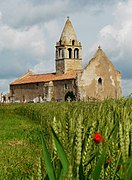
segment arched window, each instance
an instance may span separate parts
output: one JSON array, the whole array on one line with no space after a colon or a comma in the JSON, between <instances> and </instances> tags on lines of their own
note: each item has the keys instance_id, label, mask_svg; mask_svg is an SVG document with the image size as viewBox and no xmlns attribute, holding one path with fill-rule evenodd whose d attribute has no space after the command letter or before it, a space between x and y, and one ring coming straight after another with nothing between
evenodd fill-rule
<instances>
[{"instance_id":1,"label":"arched window","mask_svg":"<svg viewBox=\"0 0 132 180\"><path fill-rule=\"evenodd\" d=\"M62 59L63 57L63 49L60 48L59 51L59 58Z\"/></svg>"},{"instance_id":2,"label":"arched window","mask_svg":"<svg viewBox=\"0 0 132 180\"><path fill-rule=\"evenodd\" d=\"M75 40L72 40L72 45L75 45Z\"/></svg>"},{"instance_id":3,"label":"arched window","mask_svg":"<svg viewBox=\"0 0 132 180\"><path fill-rule=\"evenodd\" d=\"M74 59L78 59L79 57L79 50L76 48L74 51Z\"/></svg>"},{"instance_id":4,"label":"arched window","mask_svg":"<svg viewBox=\"0 0 132 180\"><path fill-rule=\"evenodd\" d=\"M67 85L65 82L64 87L65 90L68 89L68 83Z\"/></svg>"},{"instance_id":5,"label":"arched window","mask_svg":"<svg viewBox=\"0 0 132 180\"><path fill-rule=\"evenodd\" d=\"M72 49L70 48L68 48L68 58L71 59L72 57Z\"/></svg>"},{"instance_id":6,"label":"arched window","mask_svg":"<svg viewBox=\"0 0 132 180\"><path fill-rule=\"evenodd\" d=\"M65 101L75 101L76 100L75 93L74 95L73 91L68 91L65 96Z\"/></svg>"},{"instance_id":7,"label":"arched window","mask_svg":"<svg viewBox=\"0 0 132 180\"><path fill-rule=\"evenodd\" d=\"M101 85L102 85L102 78L99 78L98 80L98 84Z\"/></svg>"}]
</instances>

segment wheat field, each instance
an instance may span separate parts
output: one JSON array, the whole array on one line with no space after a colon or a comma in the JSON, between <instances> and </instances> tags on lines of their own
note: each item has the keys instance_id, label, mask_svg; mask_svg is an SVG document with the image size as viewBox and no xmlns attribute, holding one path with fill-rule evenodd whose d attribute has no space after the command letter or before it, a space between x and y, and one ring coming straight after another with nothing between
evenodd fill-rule
<instances>
[{"instance_id":1,"label":"wheat field","mask_svg":"<svg viewBox=\"0 0 132 180\"><path fill-rule=\"evenodd\" d=\"M12 122L14 117L16 125L12 124L11 127L18 126L17 122L23 124L23 127L19 126L19 130L25 128L25 134L21 135L12 135L12 141L16 141L17 137L24 143L20 148L20 152L23 147L27 152L30 145L34 151L27 155L30 157L25 160L30 161L31 167L26 167L23 162L19 162L22 168L21 176L19 179L48 179L55 180L62 179L66 180L75 179L81 180L94 179L106 180L123 179L131 179L132 177L131 138L132 132L132 99L123 99L119 100L92 101L84 102L51 102L31 104L24 104L0 105L1 123L5 116L8 120L12 114L11 122L6 120L6 123ZM7 176L8 172L3 173L5 167L2 167L4 162L1 162L0 176L9 179L10 175ZM8 140L9 142L9 135L6 140L4 136L7 136L7 130L4 132L1 130L4 134L1 140L1 146ZM18 171L13 163L11 173L14 174L15 179L17 179ZM7 161L6 166L9 165ZM30 126L26 129L25 127ZM28 133L28 139L27 136L27 131ZM10 149L11 151L12 145Z\"/></svg>"}]
</instances>

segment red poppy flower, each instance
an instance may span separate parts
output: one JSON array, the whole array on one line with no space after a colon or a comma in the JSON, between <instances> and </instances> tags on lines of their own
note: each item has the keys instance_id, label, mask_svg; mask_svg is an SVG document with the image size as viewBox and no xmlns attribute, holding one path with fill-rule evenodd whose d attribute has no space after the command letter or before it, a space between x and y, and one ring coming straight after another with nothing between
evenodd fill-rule
<instances>
[{"instance_id":1,"label":"red poppy flower","mask_svg":"<svg viewBox=\"0 0 132 180\"><path fill-rule=\"evenodd\" d=\"M103 142L102 143L104 142L104 139L97 131L94 136L94 141L97 143Z\"/></svg>"},{"instance_id":2,"label":"red poppy flower","mask_svg":"<svg viewBox=\"0 0 132 180\"><path fill-rule=\"evenodd\" d=\"M107 161L108 165L110 163L110 159L108 159Z\"/></svg>"}]
</instances>

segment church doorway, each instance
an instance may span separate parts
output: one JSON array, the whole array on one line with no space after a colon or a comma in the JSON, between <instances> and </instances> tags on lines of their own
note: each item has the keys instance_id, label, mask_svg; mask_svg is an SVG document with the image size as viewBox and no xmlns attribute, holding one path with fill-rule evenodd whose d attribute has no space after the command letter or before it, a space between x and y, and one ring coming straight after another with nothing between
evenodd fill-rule
<instances>
[{"instance_id":1,"label":"church doorway","mask_svg":"<svg viewBox=\"0 0 132 180\"><path fill-rule=\"evenodd\" d=\"M65 101L75 101L76 99L75 95L74 95L73 91L68 91L65 96Z\"/></svg>"}]
</instances>

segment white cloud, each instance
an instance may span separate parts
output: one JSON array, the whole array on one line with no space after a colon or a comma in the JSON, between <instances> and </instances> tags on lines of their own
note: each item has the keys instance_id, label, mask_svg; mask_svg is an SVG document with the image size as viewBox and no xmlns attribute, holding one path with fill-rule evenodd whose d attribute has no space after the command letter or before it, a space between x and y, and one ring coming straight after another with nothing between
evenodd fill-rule
<instances>
[{"instance_id":1,"label":"white cloud","mask_svg":"<svg viewBox=\"0 0 132 180\"><path fill-rule=\"evenodd\" d=\"M100 31L98 35L98 40L91 49L92 52L96 45L97 48L97 44L100 44L110 59L111 60L112 60L118 70L122 72L123 78L132 78L132 73L131 69L132 65L132 59L131 61L132 53L131 47L132 41L132 34L131 36L132 30L132 1L130 0L129 1L121 2L119 2L116 6L115 11L113 14L113 23L107 25L103 27Z\"/></svg>"},{"instance_id":2,"label":"white cloud","mask_svg":"<svg viewBox=\"0 0 132 180\"><path fill-rule=\"evenodd\" d=\"M54 38L55 39L57 37L58 33L60 30L60 28L56 20L51 20L53 21L46 22L44 25L45 30L48 32L49 38Z\"/></svg>"},{"instance_id":3,"label":"white cloud","mask_svg":"<svg viewBox=\"0 0 132 180\"><path fill-rule=\"evenodd\" d=\"M25 26L30 26L35 24L42 23L45 21L49 21L49 20L59 16L60 12L62 14L65 12L67 12L67 8L66 7L68 6L69 0L63 0L65 1L58 0L40 3L33 3L33 1L21 0L15 0L11 2L13 3L7 3L7 1L4 2L6 3L2 3L2 12L4 15L3 22L17 28Z\"/></svg>"},{"instance_id":4,"label":"white cloud","mask_svg":"<svg viewBox=\"0 0 132 180\"><path fill-rule=\"evenodd\" d=\"M132 12L131 10L132 6L132 1L130 0L126 0L128 1L121 1L120 3L120 0L117 6L116 10L114 14L117 22L118 24L122 24L122 21L124 25L126 21L127 23L128 21L131 22L131 18ZM119 17L121 18L118 18Z\"/></svg>"},{"instance_id":5,"label":"white cloud","mask_svg":"<svg viewBox=\"0 0 132 180\"><path fill-rule=\"evenodd\" d=\"M112 47L113 45L116 50L117 47L118 51L120 47L121 48L121 52L124 48L127 48L128 52L130 49L130 43L132 43L131 33L132 27L132 1L129 0L128 2L120 3L117 6L117 8L114 14L115 21L113 18L113 24L105 27L100 31L100 37L101 37L103 41L104 39L105 47L109 46L109 42L110 43ZM113 39L113 43L111 42ZM108 41L109 39L110 41L110 42Z\"/></svg>"},{"instance_id":6,"label":"white cloud","mask_svg":"<svg viewBox=\"0 0 132 180\"><path fill-rule=\"evenodd\" d=\"M43 27L40 27L37 25L32 26L19 29L15 28L3 23L2 20L3 20L1 17L0 29L0 59L1 63L0 70L0 78L10 78L19 76L24 73L30 68L31 68L35 65L40 62L43 57L45 56L47 49L46 37L43 31Z\"/></svg>"},{"instance_id":7,"label":"white cloud","mask_svg":"<svg viewBox=\"0 0 132 180\"><path fill-rule=\"evenodd\" d=\"M26 51L35 55L36 56L40 56L44 55L46 48L44 35L40 28L36 27L38 26L33 26L27 29L20 30L12 28L6 25L2 24L0 27L0 48L1 52L4 49L13 50L21 50Z\"/></svg>"},{"instance_id":8,"label":"white cloud","mask_svg":"<svg viewBox=\"0 0 132 180\"><path fill-rule=\"evenodd\" d=\"M53 67L54 62L53 59L44 59L46 60L42 60L32 68L30 69L34 72L32 73L41 73L39 74L44 73L49 73L54 72ZM48 63L45 62L48 61Z\"/></svg>"},{"instance_id":9,"label":"white cloud","mask_svg":"<svg viewBox=\"0 0 132 180\"><path fill-rule=\"evenodd\" d=\"M29 26L40 23L47 22L50 20L57 18L65 17L68 15L75 13L88 12L89 14L96 15L103 11L104 8L106 4L113 5L111 4L117 0L106 1L102 0L98 1L98 0L71 0L44 0L46 1L38 0L9 0L3 0L5 1L0 1L0 10L2 11L3 15L3 22L11 26L19 28L25 26Z\"/></svg>"}]
</instances>

